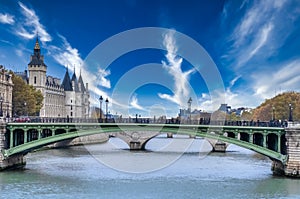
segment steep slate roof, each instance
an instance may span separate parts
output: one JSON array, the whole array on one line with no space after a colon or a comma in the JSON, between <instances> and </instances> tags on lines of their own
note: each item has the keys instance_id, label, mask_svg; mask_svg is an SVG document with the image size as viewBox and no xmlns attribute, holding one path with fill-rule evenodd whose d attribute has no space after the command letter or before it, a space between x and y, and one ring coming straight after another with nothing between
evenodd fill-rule
<instances>
[{"instance_id":1,"label":"steep slate roof","mask_svg":"<svg viewBox=\"0 0 300 199\"><path fill-rule=\"evenodd\" d=\"M31 60L29 64L27 65L32 65L45 66L47 67L45 63L44 62L42 54L41 56L39 41L37 37L34 49L34 53L35 54L31 55Z\"/></svg>"},{"instance_id":2,"label":"steep slate roof","mask_svg":"<svg viewBox=\"0 0 300 199\"><path fill-rule=\"evenodd\" d=\"M81 92L85 92L86 91L83 80L82 79L81 73L78 80L78 84L80 84L81 88Z\"/></svg>"},{"instance_id":3,"label":"steep slate roof","mask_svg":"<svg viewBox=\"0 0 300 199\"><path fill-rule=\"evenodd\" d=\"M79 92L79 88L76 75L75 73L75 69L71 80L72 83L74 80L74 88L75 92Z\"/></svg>"},{"instance_id":4,"label":"steep slate roof","mask_svg":"<svg viewBox=\"0 0 300 199\"><path fill-rule=\"evenodd\" d=\"M68 70L67 68L65 75L61 86L63 87L65 91L73 91L72 86L72 85L68 71Z\"/></svg>"}]
</instances>

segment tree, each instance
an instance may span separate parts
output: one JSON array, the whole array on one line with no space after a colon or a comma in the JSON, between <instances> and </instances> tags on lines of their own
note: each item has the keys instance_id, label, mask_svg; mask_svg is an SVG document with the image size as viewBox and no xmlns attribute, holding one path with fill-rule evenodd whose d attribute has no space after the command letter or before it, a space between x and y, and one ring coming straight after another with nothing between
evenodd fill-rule
<instances>
[{"instance_id":1,"label":"tree","mask_svg":"<svg viewBox=\"0 0 300 199\"><path fill-rule=\"evenodd\" d=\"M241 116L241 120L249 121L252 120L253 117L252 112L247 111L243 111L242 115Z\"/></svg>"},{"instance_id":2,"label":"tree","mask_svg":"<svg viewBox=\"0 0 300 199\"><path fill-rule=\"evenodd\" d=\"M22 78L18 76L13 74L12 78L14 86L13 85L12 100L13 113L14 117L15 115L19 116L24 115L32 116L37 115L43 105L42 103L43 101L43 96L41 92L42 91L37 90L32 86L27 84Z\"/></svg>"},{"instance_id":3,"label":"tree","mask_svg":"<svg viewBox=\"0 0 300 199\"><path fill-rule=\"evenodd\" d=\"M296 120L300 120L300 93L294 92L287 92L278 95L270 99L268 99L259 106L253 111L253 119L256 120L265 121L269 121L275 118L277 120L288 120L289 116L289 105L290 103L292 107L293 119Z\"/></svg>"}]
</instances>

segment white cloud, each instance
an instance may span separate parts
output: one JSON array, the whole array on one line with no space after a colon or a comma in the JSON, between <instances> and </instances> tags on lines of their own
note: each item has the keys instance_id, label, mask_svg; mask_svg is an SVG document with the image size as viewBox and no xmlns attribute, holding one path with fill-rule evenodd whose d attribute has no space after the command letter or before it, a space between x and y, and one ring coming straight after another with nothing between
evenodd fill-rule
<instances>
[{"instance_id":1,"label":"white cloud","mask_svg":"<svg viewBox=\"0 0 300 199\"><path fill-rule=\"evenodd\" d=\"M285 63L274 66L272 69L269 68L256 73L251 75L251 83L247 87L243 87L238 90L231 91L231 86L226 89L225 94L225 102L226 103L234 108L243 107L247 106L253 108L257 106L262 103L265 99L269 99L273 97L281 92L292 91L300 91L299 87L300 83L300 73L299 69L300 65L300 59L295 59L297 60L292 60ZM203 93L201 97L199 97L199 109L207 111L214 111L219 107L214 107L212 104L211 99L209 94ZM216 96L220 96L224 95L224 92L215 92L214 95ZM238 76L231 80L231 85L233 85L235 81L241 77ZM215 104L218 104L224 103L221 100ZM275 71L273 68L281 68Z\"/></svg>"},{"instance_id":2,"label":"white cloud","mask_svg":"<svg viewBox=\"0 0 300 199\"><path fill-rule=\"evenodd\" d=\"M84 60L82 59L78 49L75 48L71 46L71 45L64 36L60 35L58 35L62 42L61 46L58 47L53 45L48 46L48 51L51 56L60 64L64 66L70 67L71 71L75 70L78 76L78 72L80 71L84 82L87 82L89 85L89 90L93 92L96 95L108 96L109 95L105 92L99 89L98 87L99 83L100 85L110 89L110 82L106 77L111 73L108 71L103 71L99 66L98 71L98 73L94 73L90 71L86 68L84 64ZM95 100L90 103L94 105L97 104L97 100ZM113 102L111 98L109 102Z\"/></svg>"},{"instance_id":3,"label":"white cloud","mask_svg":"<svg viewBox=\"0 0 300 199\"><path fill-rule=\"evenodd\" d=\"M6 24L10 24L11 25L15 23L14 16L8 14L4 14L0 13L0 23Z\"/></svg>"},{"instance_id":4,"label":"white cloud","mask_svg":"<svg viewBox=\"0 0 300 199\"><path fill-rule=\"evenodd\" d=\"M239 53L237 57L237 67L241 67L242 66L254 57L259 51L267 42L271 34L272 28L273 30L273 25L271 24L267 24L262 27L262 28L258 33L258 34L253 35L253 40L251 44L244 48L243 52Z\"/></svg>"},{"instance_id":5,"label":"white cloud","mask_svg":"<svg viewBox=\"0 0 300 199\"><path fill-rule=\"evenodd\" d=\"M83 61L77 49L72 47L65 37L61 35L58 35L59 37L62 41L62 45L59 47L52 45L51 44L48 48L50 52L56 61L60 64L64 66L68 66L72 68L74 68L71 66L75 66L78 70L76 71L79 71L81 66L83 65Z\"/></svg>"},{"instance_id":6,"label":"white cloud","mask_svg":"<svg viewBox=\"0 0 300 199\"><path fill-rule=\"evenodd\" d=\"M131 99L130 105L132 109L133 108L140 110L145 111L145 107L144 109L141 105L139 105L137 96L138 95L134 94Z\"/></svg>"},{"instance_id":7,"label":"white cloud","mask_svg":"<svg viewBox=\"0 0 300 199\"><path fill-rule=\"evenodd\" d=\"M100 86L108 88L111 88L111 84L109 79L107 79L107 75L108 76L110 75L110 71L109 70L105 70L100 67L98 67L98 75L97 73L98 80L100 80L98 84Z\"/></svg>"},{"instance_id":8,"label":"white cloud","mask_svg":"<svg viewBox=\"0 0 300 199\"><path fill-rule=\"evenodd\" d=\"M255 96L260 97L258 98L265 99L270 98L274 96L274 94L280 91L284 92L287 91L300 91L299 87L300 83L300 73L299 69L300 65L300 59L296 59L296 60L289 61L278 66L274 66L273 68L281 68L277 70L266 70L252 76L253 80L253 88L255 92Z\"/></svg>"},{"instance_id":9,"label":"white cloud","mask_svg":"<svg viewBox=\"0 0 300 199\"><path fill-rule=\"evenodd\" d=\"M175 54L177 53L177 48L174 36L174 31L170 31L165 34L163 44L166 48L167 50L166 59L167 57L167 62L163 61L162 64L163 64L163 68L166 69L169 74L173 77L174 81L174 86L173 91L174 95L164 94L160 93L158 94L160 98L168 100L177 104L181 106L185 104L187 100L190 96L189 82L190 76L195 70L193 69L183 72L181 68L182 60L183 59L179 57Z\"/></svg>"},{"instance_id":10,"label":"white cloud","mask_svg":"<svg viewBox=\"0 0 300 199\"><path fill-rule=\"evenodd\" d=\"M40 22L39 18L36 14L34 10L30 9L26 6L23 3L19 2L19 6L21 7L21 12L24 17L18 24L16 28L15 33L23 38L27 39L31 39L35 37L38 33L39 37L39 39L43 42L48 42L52 40L51 36L48 33L45 28Z\"/></svg>"},{"instance_id":11,"label":"white cloud","mask_svg":"<svg viewBox=\"0 0 300 199\"><path fill-rule=\"evenodd\" d=\"M232 63L234 69L237 70L242 67L246 68L251 61L256 60L264 59L268 56L272 56L274 53L281 45L285 40L290 33L286 31L277 31L283 28L283 24L287 24L284 19L284 12L281 11L284 7L286 1L282 0L283 1L277 0L279 1L265 0L267 1L244 2L243 4L248 3L247 7L250 7L246 11L244 15L241 19L237 24L229 38L230 38L230 43L232 43L228 52L224 55L222 57L226 59L234 59L233 64ZM288 21L288 24L293 22ZM275 38L276 42L273 42Z\"/></svg>"},{"instance_id":12,"label":"white cloud","mask_svg":"<svg viewBox=\"0 0 300 199\"><path fill-rule=\"evenodd\" d=\"M23 57L23 51L20 49L16 49L15 51L16 53L19 57Z\"/></svg>"},{"instance_id":13,"label":"white cloud","mask_svg":"<svg viewBox=\"0 0 300 199\"><path fill-rule=\"evenodd\" d=\"M241 78L241 75L240 75L236 77L232 80L230 82L229 88L232 88L236 82L237 80Z\"/></svg>"}]
</instances>

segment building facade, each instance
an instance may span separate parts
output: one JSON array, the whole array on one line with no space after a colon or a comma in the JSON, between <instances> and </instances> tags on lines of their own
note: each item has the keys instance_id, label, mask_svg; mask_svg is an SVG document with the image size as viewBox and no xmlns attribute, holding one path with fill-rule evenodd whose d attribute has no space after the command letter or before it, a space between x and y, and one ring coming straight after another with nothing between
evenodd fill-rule
<instances>
[{"instance_id":1,"label":"building facade","mask_svg":"<svg viewBox=\"0 0 300 199\"><path fill-rule=\"evenodd\" d=\"M66 71L63 82L61 83L59 78L47 76L47 66L44 62L44 57L41 53L41 51L38 39L36 39L35 46L28 65L28 83L37 89L40 90L44 98L43 101L43 106L40 111L39 114L40 117L53 117L76 118L89 118L89 97L88 84L84 85L81 75L81 73L78 79L76 78L75 70L71 80L67 69Z\"/></svg>"},{"instance_id":2,"label":"building facade","mask_svg":"<svg viewBox=\"0 0 300 199\"><path fill-rule=\"evenodd\" d=\"M12 90L13 88L12 75L8 73L8 72L1 64L0 67L0 117L6 117L8 118L12 116Z\"/></svg>"}]
</instances>

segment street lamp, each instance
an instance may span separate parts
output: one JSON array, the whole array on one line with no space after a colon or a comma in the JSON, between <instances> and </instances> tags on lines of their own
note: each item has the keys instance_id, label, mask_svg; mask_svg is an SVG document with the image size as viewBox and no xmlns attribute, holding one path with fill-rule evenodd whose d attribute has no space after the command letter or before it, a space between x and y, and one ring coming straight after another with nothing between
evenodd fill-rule
<instances>
[{"instance_id":1,"label":"street lamp","mask_svg":"<svg viewBox=\"0 0 300 199\"><path fill-rule=\"evenodd\" d=\"M3 102L3 98L1 95L0 100L0 117L3 117L3 106L2 108Z\"/></svg>"},{"instance_id":2,"label":"street lamp","mask_svg":"<svg viewBox=\"0 0 300 199\"><path fill-rule=\"evenodd\" d=\"M99 118L99 122L102 122L102 107L103 97L101 96L99 97L100 105L100 111Z\"/></svg>"},{"instance_id":3,"label":"street lamp","mask_svg":"<svg viewBox=\"0 0 300 199\"><path fill-rule=\"evenodd\" d=\"M292 108L293 110L291 103L289 105L289 120L288 121L292 122L293 121L292 112Z\"/></svg>"},{"instance_id":4,"label":"street lamp","mask_svg":"<svg viewBox=\"0 0 300 199\"><path fill-rule=\"evenodd\" d=\"M27 115L27 106L26 108L27 103L25 102L24 101L24 106L25 108L24 113L26 117Z\"/></svg>"},{"instance_id":5,"label":"street lamp","mask_svg":"<svg viewBox=\"0 0 300 199\"><path fill-rule=\"evenodd\" d=\"M107 97L105 101L106 105L106 119L105 117L106 121L107 123L108 111L108 105L109 101Z\"/></svg>"},{"instance_id":6,"label":"street lamp","mask_svg":"<svg viewBox=\"0 0 300 199\"><path fill-rule=\"evenodd\" d=\"M275 121L275 108L276 107L272 106L272 120Z\"/></svg>"}]
</instances>

